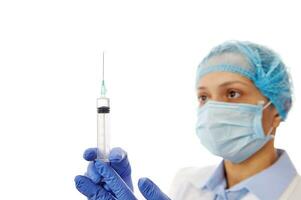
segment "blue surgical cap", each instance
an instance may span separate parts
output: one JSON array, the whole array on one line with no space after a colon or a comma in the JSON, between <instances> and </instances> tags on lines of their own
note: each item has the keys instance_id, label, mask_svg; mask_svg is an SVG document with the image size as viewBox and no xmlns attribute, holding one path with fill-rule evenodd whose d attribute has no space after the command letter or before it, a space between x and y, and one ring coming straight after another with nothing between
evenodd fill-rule
<instances>
[{"instance_id":1,"label":"blue surgical cap","mask_svg":"<svg viewBox=\"0 0 301 200\"><path fill-rule=\"evenodd\" d=\"M248 78L253 81L254 85L261 91L261 93L271 101L277 110L283 122L286 118L288 113L292 105L292 84L291 77L287 70L287 68L280 58L279 55L270 49L264 46L247 41L242 41L230 40L232 41L227 41L213 48L207 56L202 61L197 68L196 87L197 87L200 80L203 76L211 72L223 71L228 72L237 73Z\"/></svg>"}]
</instances>

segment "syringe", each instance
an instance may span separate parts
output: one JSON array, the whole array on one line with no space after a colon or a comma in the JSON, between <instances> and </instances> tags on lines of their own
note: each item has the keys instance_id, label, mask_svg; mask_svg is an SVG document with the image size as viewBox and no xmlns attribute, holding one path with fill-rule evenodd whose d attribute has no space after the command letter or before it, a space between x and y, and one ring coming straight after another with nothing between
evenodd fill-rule
<instances>
[{"instance_id":1,"label":"syringe","mask_svg":"<svg viewBox=\"0 0 301 200\"><path fill-rule=\"evenodd\" d=\"M97 138L98 158L103 160L108 161L108 159L110 148L110 141L109 124L110 104L109 99L106 95L106 89L104 79L104 51L103 53L102 77L101 88L101 94L99 98L97 98Z\"/></svg>"}]
</instances>

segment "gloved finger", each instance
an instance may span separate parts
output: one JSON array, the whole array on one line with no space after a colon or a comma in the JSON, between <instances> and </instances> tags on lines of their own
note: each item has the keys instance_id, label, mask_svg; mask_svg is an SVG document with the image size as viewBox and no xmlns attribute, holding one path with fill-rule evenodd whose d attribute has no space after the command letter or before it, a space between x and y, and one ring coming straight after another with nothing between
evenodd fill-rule
<instances>
[{"instance_id":1,"label":"gloved finger","mask_svg":"<svg viewBox=\"0 0 301 200\"><path fill-rule=\"evenodd\" d=\"M89 178L90 178L92 182L98 185L101 185L106 191L111 192L112 192L108 185L104 182L101 181L102 178L98 173L97 171L95 175L92 175L88 172L87 171L84 175ZM94 163L92 163L90 164L94 166L95 169Z\"/></svg>"},{"instance_id":2,"label":"gloved finger","mask_svg":"<svg viewBox=\"0 0 301 200\"><path fill-rule=\"evenodd\" d=\"M85 177L86 176L91 179L94 183L100 185L100 183L106 191L111 192L111 190L106 183L101 184L102 176L98 173L95 167L95 165L93 161L91 161L88 166L87 172L85 173Z\"/></svg>"},{"instance_id":3,"label":"gloved finger","mask_svg":"<svg viewBox=\"0 0 301 200\"><path fill-rule=\"evenodd\" d=\"M96 160L95 162L95 166L99 174L103 177L103 181L107 184L112 191L119 200L137 200L131 190L123 180L118 174L108 163L104 162L101 160Z\"/></svg>"},{"instance_id":4,"label":"gloved finger","mask_svg":"<svg viewBox=\"0 0 301 200\"><path fill-rule=\"evenodd\" d=\"M149 179L147 178L140 178L138 182L138 186L140 191L144 197L148 200L170 200L170 198L162 192L158 186Z\"/></svg>"},{"instance_id":5,"label":"gloved finger","mask_svg":"<svg viewBox=\"0 0 301 200\"><path fill-rule=\"evenodd\" d=\"M88 161L94 161L97 157L98 153L101 155L99 155L101 159L103 156L102 152L99 152L97 148L89 148L87 149L86 149L83 155L84 159Z\"/></svg>"},{"instance_id":6,"label":"gloved finger","mask_svg":"<svg viewBox=\"0 0 301 200\"><path fill-rule=\"evenodd\" d=\"M125 173L129 173L130 175L130 171L131 171L128 159L127 154L123 149L119 147L116 147L112 149L109 154L109 160L111 165L117 173L121 176ZM84 153L84 159L88 161L94 161L97 157L97 148L88 148Z\"/></svg>"},{"instance_id":7,"label":"gloved finger","mask_svg":"<svg viewBox=\"0 0 301 200\"><path fill-rule=\"evenodd\" d=\"M116 147L112 149L111 150L109 154L109 160L111 164L111 165L118 174L120 175L122 174L117 172L123 172L124 170L129 164L126 151L119 147Z\"/></svg>"},{"instance_id":8,"label":"gloved finger","mask_svg":"<svg viewBox=\"0 0 301 200\"><path fill-rule=\"evenodd\" d=\"M112 167L121 177L128 185L131 189L132 191L133 189L133 187L131 177L131 167L128 159L127 152L123 150L123 149L119 147L116 147L112 149L109 154L109 158L110 164Z\"/></svg>"},{"instance_id":9,"label":"gloved finger","mask_svg":"<svg viewBox=\"0 0 301 200\"><path fill-rule=\"evenodd\" d=\"M100 175L97 171L94 164L94 161L90 161L92 162L89 162L87 169L87 173L86 171L85 175L92 180L95 184L99 184L101 180L102 177Z\"/></svg>"},{"instance_id":10,"label":"gloved finger","mask_svg":"<svg viewBox=\"0 0 301 200\"><path fill-rule=\"evenodd\" d=\"M78 191L90 199L101 200L116 200L116 198L111 194L99 186L93 183L88 177L82 176L78 175L80 176L76 176L74 182L75 180L76 187Z\"/></svg>"}]
</instances>

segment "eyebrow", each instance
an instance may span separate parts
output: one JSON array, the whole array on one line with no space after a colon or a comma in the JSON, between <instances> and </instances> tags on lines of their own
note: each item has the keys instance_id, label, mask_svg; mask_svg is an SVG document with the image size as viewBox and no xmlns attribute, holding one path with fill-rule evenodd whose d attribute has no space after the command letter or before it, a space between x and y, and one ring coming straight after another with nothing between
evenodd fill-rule
<instances>
[{"instance_id":1,"label":"eyebrow","mask_svg":"<svg viewBox=\"0 0 301 200\"><path fill-rule=\"evenodd\" d=\"M239 83L249 87L250 86L246 83L239 81L230 81L223 83L217 87L224 87L231 84ZM198 90L207 88L203 86L200 87L198 87Z\"/></svg>"}]
</instances>

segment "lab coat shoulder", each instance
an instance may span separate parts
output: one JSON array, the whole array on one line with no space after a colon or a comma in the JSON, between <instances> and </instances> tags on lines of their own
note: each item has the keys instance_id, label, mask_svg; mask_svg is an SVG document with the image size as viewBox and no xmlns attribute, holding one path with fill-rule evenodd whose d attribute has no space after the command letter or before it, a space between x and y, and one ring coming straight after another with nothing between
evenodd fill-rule
<instances>
[{"instance_id":1,"label":"lab coat shoulder","mask_svg":"<svg viewBox=\"0 0 301 200\"><path fill-rule=\"evenodd\" d=\"M301 198L301 179L300 175L296 175L287 188L281 196L280 200L300 200Z\"/></svg>"},{"instance_id":2,"label":"lab coat shoulder","mask_svg":"<svg viewBox=\"0 0 301 200\"><path fill-rule=\"evenodd\" d=\"M204 168L194 167L188 167L180 169L175 175L170 188L169 193L169 197L174 200L196 200L194 199L203 200L209 200L214 198L214 193L204 191L200 189L201 187L208 179L212 174L216 168L216 166L209 166ZM301 200L301 179L300 175L296 175L278 200ZM249 192L242 200L259 200L256 196Z\"/></svg>"},{"instance_id":3,"label":"lab coat shoulder","mask_svg":"<svg viewBox=\"0 0 301 200\"><path fill-rule=\"evenodd\" d=\"M201 197L199 196L210 198L212 194L210 193L206 194L206 192L202 192L200 189L203 184L205 183L216 168L216 166L208 166L206 167L186 167L179 170L174 177L171 186L170 185L169 195L173 200L188 199L195 199ZM190 196L190 198L187 197Z\"/></svg>"}]
</instances>

